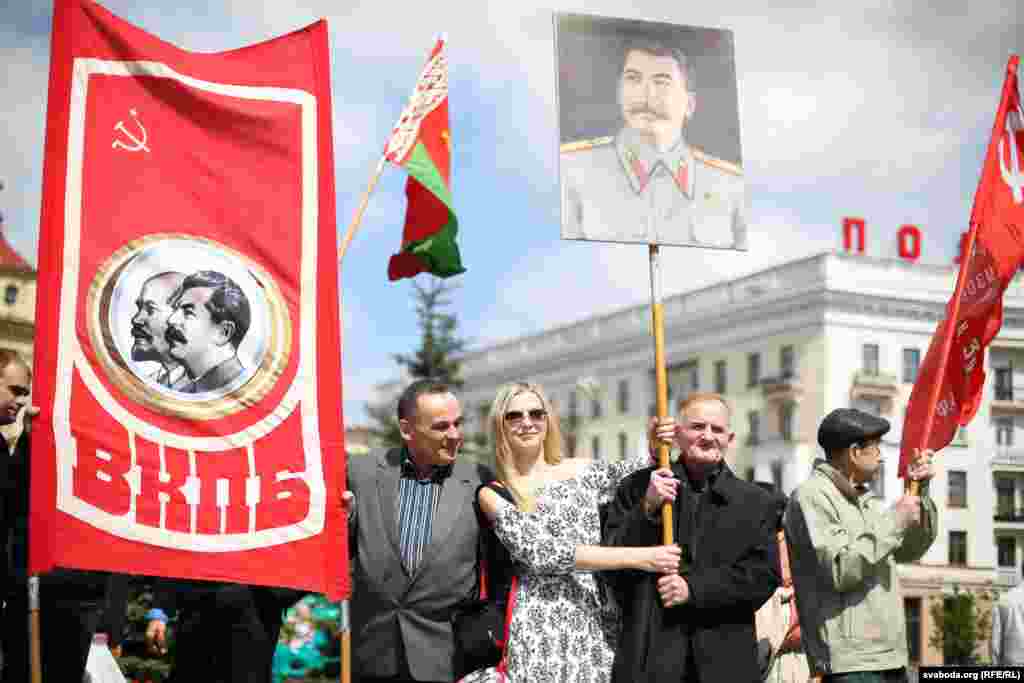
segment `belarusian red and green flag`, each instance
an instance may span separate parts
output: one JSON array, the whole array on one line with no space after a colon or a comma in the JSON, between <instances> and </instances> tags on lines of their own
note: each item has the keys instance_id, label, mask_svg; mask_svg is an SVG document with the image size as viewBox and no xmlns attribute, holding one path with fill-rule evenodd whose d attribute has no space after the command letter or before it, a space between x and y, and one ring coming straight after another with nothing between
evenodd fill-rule
<instances>
[{"instance_id":1,"label":"belarusian red and green flag","mask_svg":"<svg viewBox=\"0 0 1024 683\"><path fill-rule=\"evenodd\" d=\"M450 184L450 145L447 61L443 53L444 40L439 38L418 80L413 94L394 129L385 150L385 158L409 172L406 189L408 203L401 250L389 260L388 276L391 281L427 272L443 278L464 273L456 240L458 225L453 208Z\"/></svg>"}]
</instances>

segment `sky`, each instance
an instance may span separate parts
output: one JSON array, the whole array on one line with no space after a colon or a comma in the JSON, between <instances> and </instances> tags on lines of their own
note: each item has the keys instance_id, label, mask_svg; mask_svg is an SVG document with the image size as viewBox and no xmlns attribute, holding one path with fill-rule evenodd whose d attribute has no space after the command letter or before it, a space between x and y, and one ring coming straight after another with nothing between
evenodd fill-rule
<instances>
[{"instance_id":1,"label":"sky","mask_svg":"<svg viewBox=\"0 0 1024 683\"><path fill-rule=\"evenodd\" d=\"M742 253L679 248L662 249L664 292L670 295L841 246L843 216L865 218L868 255L895 259L899 227L909 222L922 230L921 263L950 263L960 232L965 231L1009 56L1024 51L1024 3L989 0L937 3L932 0L832 0L768 3L757 0L717 0L713 3L674 3L663 0L595 0L574 4L496 1L400 3L323 0L107 0L101 4L119 16L187 50L210 52L232 49L289 32L324 17L329 20L339 241L349 224L390 131L405 104L436 35L448 34L453 192L465 273L450 281L459 284L451 306L472 349L650 300L648 260L644 246L570 242L559 239L558 142L552 12L573 12L733 30L742 152L748 199L749 252ZM386 280L387 260L399 247L405 208L405 171L389 166L378 185L340 272L345 414L348 426L366 422L365 403L376 384L398 376L392 354L410 352L419 342L412 284ZM0 52L3 125L0 129L0 204L7 240L34 265L36 259L52 6L47 0L0 0Z\"/></svg>"}]
</instances>

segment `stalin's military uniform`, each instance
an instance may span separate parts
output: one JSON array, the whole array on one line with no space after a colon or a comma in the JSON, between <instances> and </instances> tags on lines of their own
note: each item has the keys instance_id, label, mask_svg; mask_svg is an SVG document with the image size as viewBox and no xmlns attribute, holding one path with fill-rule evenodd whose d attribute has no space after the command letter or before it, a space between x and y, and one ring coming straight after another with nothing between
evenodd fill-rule
<instances>
[{"instance_id":1,"label":"stalin's military uniform","mask_svg":"<svg viewBox=\"0 0 1024 683\"><path fill-rule=\"evenodd\" d=\"M740 167L709 155L681 140L673 149L661 153L646 142L635 129L623 128L616 136L566 144L561 147L562 233L563 238L747 249L747 235L744 211L744 184Z\"/></svg>"}]
</instances>

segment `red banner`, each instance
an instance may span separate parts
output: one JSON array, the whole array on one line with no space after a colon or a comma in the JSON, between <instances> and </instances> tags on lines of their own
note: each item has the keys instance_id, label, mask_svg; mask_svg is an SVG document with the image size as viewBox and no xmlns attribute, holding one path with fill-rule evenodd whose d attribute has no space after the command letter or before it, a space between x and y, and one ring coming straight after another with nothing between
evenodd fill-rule
<instances>
[{"instance_id":1,"label":"red banner","mask_svg":"<svg viewBox=\"0 0 1024 683\"><path fill-rule=\"evenodd\" d=\"M335 218L328 47L325 21L265 43L218 54L190 54L155 38L87 0L56 0L54 18L40 243L34 400L43 409L33 429L30 572L43 572L56 566L295 587L340 597L348 593L346 531L340 499L344 478Z\"/></svg>"},{"instance_id":2,"label":"red banner","mask_svg":"<svg viewBox=\"0 0 1024 683\"><path fill-rule=\"evenodd\" d=\"M1017 76L1018 56L1011 56L1006 78L975 200L970 226L956 288L931 343L909 401L904 424L898 476L903 477L916 449L927 448L937 450L951 443L959 426L968 424L979 408L985 377L983 368L985 349L998 333L1002 322L1002 297L1008 285L1024 262L1024 112L1021 108Z\"/></svg>"}]
</instances>

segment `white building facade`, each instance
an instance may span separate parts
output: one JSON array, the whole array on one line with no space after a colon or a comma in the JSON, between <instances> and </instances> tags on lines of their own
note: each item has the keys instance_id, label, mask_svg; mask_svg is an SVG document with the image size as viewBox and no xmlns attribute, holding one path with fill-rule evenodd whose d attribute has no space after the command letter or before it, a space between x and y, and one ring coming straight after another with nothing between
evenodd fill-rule
<instances>
[{"instance_id":1,"label":"white building facade","mask_svg":"<svg viewBox=\"0 0 1024 683\"><path fill-rule=\"evenodd\" d=\"M891 502L903 491L896 474L904 412L917 372L955 283L956 268L837 253L828 253L780 265L745 277L667 298L664 302L666 350L671 406L694 390L722 392L732 406L736 442L728 462L739 477L774 483L788 494L809 474L813 460L821 455L815 436L821 417L837 407L857 407L883 416L894 425L882 444L886 464L875 491ZM940 455L940 469L930 492L939 509L939 538L920 563L900 566L913 659L924 664L940 664L943 656L928 644L933 625L928 606L955 588L978 591L1002 590L1018 582L1024 553L1024 288L1016 280L1005 295L1003 329L987 352L985 396L977 416ZM470 352L463 360L463 405L473 433L487 430L486 415L497 388L507 381L528 380L542 384L560 411L570 452L615 460L644 446L645 426L654 406L653 340L649 305L640 305Z\"/></svg>"}]
</instances>

